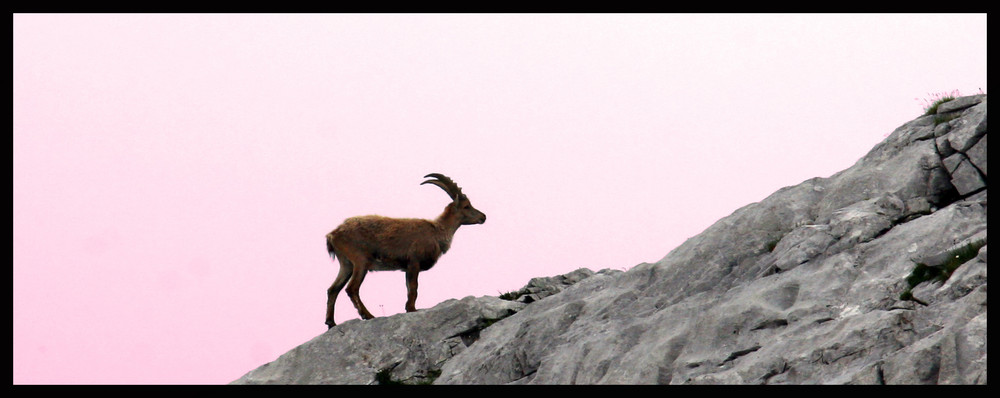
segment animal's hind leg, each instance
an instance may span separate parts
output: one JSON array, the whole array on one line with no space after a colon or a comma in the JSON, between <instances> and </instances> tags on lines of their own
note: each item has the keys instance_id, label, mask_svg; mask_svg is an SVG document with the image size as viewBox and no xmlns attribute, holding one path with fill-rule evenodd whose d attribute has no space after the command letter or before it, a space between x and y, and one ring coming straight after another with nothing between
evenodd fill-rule
<instances>
[{"instance_id":1,"label":"animal's hind leg","mask_svg":"<svg viewBox=\"0 0 1000 398\"><path fill-rule=\"evenodd\" d=\"M346 258L342 256L339 257L340 267L338 274L333 283L327 291L328 296L326 316L326 325L330 328L336 325L334 318L334 311L335 303L340 292L352 275L353 271L353 264Z\"/></svg>"},{"instance_id":2,"label":"animal's hind leg","mask_svg":"<svg viewBox=\"0 0 1000 398\"><path fill-rule=\"evenodd\" d=\"M362 258L362 259L351 261L354 265L352 275L346 287L346 293L347 293L362 319L371 319L375 317L366 309L359 296L360 287L364 279L367 272L367 263L365 263L366 259Z\"/></svg>"}]
</instances>

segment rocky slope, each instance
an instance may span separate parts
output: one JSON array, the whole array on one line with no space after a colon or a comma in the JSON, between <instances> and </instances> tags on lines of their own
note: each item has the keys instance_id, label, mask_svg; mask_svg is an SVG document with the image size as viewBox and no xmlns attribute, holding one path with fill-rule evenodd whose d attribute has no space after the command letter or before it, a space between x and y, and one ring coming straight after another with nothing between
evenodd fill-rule
<instances>
[{"instance_id":1,"label":"rocky slope","mask_svg":"<svg viewBox=\"0 0 1000 398\"><path fill-rule=\"evenodd\" d=\"M515 302L487 296L450 300L426 310L365 321L348 321L239 378L233 384L290 383L583 384L779 384L783 383L912 384L985 384L987 379L987 199L987 95L957 98L940 106L936 115L924 116L904 124L850 168L827 178L816 178L780 190L760 202L747 205L682 244L658 262L641 264L625 272L579 270L563 276L533 279Z\"/></svg>"}]
</instances>

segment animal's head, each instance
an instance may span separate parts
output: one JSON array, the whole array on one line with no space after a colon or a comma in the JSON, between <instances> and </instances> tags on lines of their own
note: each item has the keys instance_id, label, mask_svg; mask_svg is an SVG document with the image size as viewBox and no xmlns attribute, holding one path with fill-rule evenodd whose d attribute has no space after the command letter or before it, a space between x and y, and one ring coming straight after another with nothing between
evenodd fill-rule
<instances>
[{"instance_id":1,"label":"animal's head","mask_svg":"<svg viewBox=\"0 0 1000 398\"><path fill-rule=\"evenodd\" d=\"M437 173L433 173L425 176L425 178L434 178L426 181L420 184L431 184L439 186L451 197L453 201L450 205L454 211L458 212L460 224L464 225L485 223L486 215L472 206L471 202L465 194L462 194L461 189L457 184L448 177Z\"/></svg>"}]
</instances>

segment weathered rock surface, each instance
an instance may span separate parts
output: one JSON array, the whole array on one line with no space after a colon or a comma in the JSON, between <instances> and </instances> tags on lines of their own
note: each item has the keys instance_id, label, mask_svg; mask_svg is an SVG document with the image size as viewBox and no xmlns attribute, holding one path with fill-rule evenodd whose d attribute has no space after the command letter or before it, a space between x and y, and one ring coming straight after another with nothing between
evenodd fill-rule
<instances>
[{"instance_id":1,"label":"weathered rock surface","mask_svg":"<svg viewBox=\"0 0 1000 398\"><path fill-rule=\"evenodd\" d=\"M430 309L364 321L357 319L345 322L280 356L277 360L253 370L235 382L247 384L373 384L387 381L416 384L433 380L444 362L460 352L477 340L481 330L497 320L505 318L526 305L493 297L467 297L460 300L447 300Z\"/></svg>"},{"instance_id":2,"label":"weathered rock surface","mask_svg":"<svg viewBox=\"0 0 1000 398\"><path fill-rule=\"evenodd\" d=\"M900 299L917 262L954 257L953 249L987 239L986 95L960 98L940 106L938 115L920 117L900 127L853 166L830 177L809 179L735 211L654 263L643 263L625 272L579 270L564 276L534 279L520 291L523 303L487 297L450 300L428 310L365 321L347 321L233 383L374 383L387 381L474 384L783 384L794 383L875 384L985 384L987 380L987 245L983 245L943 282L926 281L912 288L912 299Z\"/></svg>"}]
</instances>

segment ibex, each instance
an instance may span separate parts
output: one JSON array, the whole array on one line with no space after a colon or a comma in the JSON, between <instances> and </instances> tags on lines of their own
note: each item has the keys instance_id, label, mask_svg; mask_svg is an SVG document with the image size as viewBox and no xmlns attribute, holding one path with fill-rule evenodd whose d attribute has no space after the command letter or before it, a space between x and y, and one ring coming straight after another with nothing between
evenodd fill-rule
<instances>
[{"instance_id":1,"label":"ibex","mask_svg":"<svg viewBox=\"0 0 1000 398\"><path fill-rule=\"evenodd\" d=\"M327 248L332 259L339 259L340 265L339 273L328 290L326 321L328 328L335 326L334 315L335 303L340 290L347 284L346 292L363 320L374 318L359 298L360 287L368 271L404 270L407 290L406 312L415 312L418 272L430 269L449 248L454 234L461 225L480 224L485 223L486 215L473 207L458 185L449 178L440 174L434 173L424 176L431 179L420 183L437 185L451 197L452 201L435 220L390 218L374 215L349 218L326 236Z\"/></svg>"}]
</instances>

